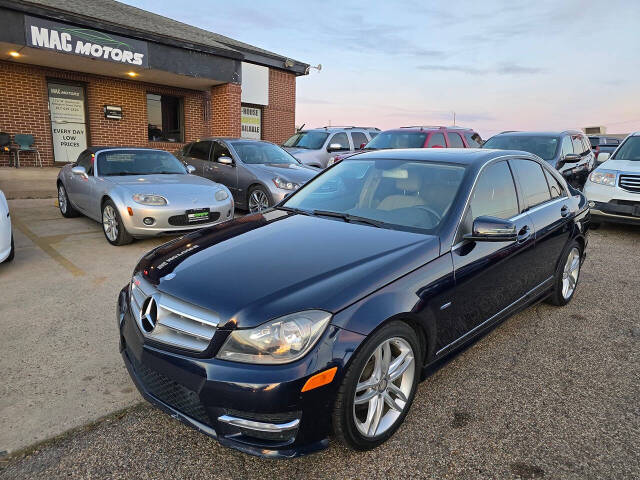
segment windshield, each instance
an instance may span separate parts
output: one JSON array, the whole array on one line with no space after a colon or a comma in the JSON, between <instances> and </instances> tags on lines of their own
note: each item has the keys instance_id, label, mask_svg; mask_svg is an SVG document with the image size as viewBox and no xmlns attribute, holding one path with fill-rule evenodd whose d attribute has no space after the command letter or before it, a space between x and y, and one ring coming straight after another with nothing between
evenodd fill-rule
<instances>
[{"instance_id":1,"label":"windshield","mask_svg":"<svg viewBox=\"0 0 640 480\"><path fill-rule=\"evenodd\" d=\"M383 227L434 233L448 213L457 193L465 171L463 166L438 163L384 159L357 160L347 159L328 170L308 183L284 203L283 208L301 209L307 213L323 214L316 211L344 214L380 222Z\"/></svg>"},{"instance_id":2,"label":"windshield","mask_svg":"<svg viewBox=\"0 0 640 480\"><path fill-rule=\"evenodd\" d=\"M633 136L626 139L623 143L618 149L615 154L612 158L616 160L640 161L640 137L636 136Z\"/></svg>"},{"instance_id":3,"label":"windshield","mask_svg":"<svg viewBox=\"0 0 640 480\"><path fill-rule=\"evenodd\" d=\"M233 142L232 145L242 162L249 164L296 164L298 163L293 156L278 146L270 143L243 141L238 142Z\"/></svg>"},{"instance_id":4,"label":"windshield","mask_svg":"<svg viewBox=\"0 0 640 480\"><path fill-rule=\"evenodd\" d=\"M168 152L152 150L126 150L121 150L105 151L98 154L98 173L102 176L127 175L166 174L186 174L187 172L184 166L175 156Z\"/></svg>"},{"instance_id":5,"label":"windshield","mask_svg":"<svg viewBox=\"0 0 640 480\"><path fill-rule=\"evenodd\" d=\"M320 149L324 144L328 136L328 132L314 131L303 131L295 134L282 144L285 147L294 147L315 150Z\"/></svg>"},{"instance_id":6,"label":"windshield","mask_svg":"<svg viewBox=\"0 0 640 480\"><path fill-rule=\"evenodd\" d=\"M491 138L485 142L482 148L492 149L513 150L518 150L532 153L547 161L553 160L556 156L557 151L560 143L559 138L548 136L526 135L519 136L515 135L498 135Z\"/></svg>"},{"instance_id":7,"label":"windshield","mask_svg":"<svg viewBox=\"0 0 640 480\"><path fill-rule=\"evenodd\" d=\"M428 133L414 132L406 132L390 131L380 133L365 146L366 149L390 149L413 148L423 148Z\"/></svg>"}]
</instances>

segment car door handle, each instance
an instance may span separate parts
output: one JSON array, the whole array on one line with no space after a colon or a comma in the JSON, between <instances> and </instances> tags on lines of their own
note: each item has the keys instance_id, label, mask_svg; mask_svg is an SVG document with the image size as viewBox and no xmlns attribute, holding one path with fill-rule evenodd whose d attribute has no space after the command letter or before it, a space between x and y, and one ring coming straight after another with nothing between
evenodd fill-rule
<instances>
[{"instance_id":1,"label":"car door handle","mask_svg":"<svg viewBox=\"0 0 640 480\"><path fill-rule=\"evenodd\" d=\"M567 205L563 205L561 208L560 213L563 218L568 216L570 213L569 207Z\"/></svg>"},{"instance_id":2,"label":"car door handle","mask_svg":"<svg viewBox=\"0 0 640 480\"><path fill-rule=\"evenodd\" d=\"M520 230L517 235L517 241L518 243L522 243L526 241L532 234L532 230L528 225L524 225Z\"/></svg>"}]
</instances>

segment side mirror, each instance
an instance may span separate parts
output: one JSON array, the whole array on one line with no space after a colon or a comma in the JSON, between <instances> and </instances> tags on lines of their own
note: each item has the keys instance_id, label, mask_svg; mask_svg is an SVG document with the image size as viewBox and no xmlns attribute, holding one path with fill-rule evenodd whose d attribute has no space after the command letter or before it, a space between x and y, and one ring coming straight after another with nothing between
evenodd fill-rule
<instances>
[{"instance_id":1,"label":"side mirror","mask_svg":"<svg viewBox=\"0 0 640 480\"><path fill-rule=\"evenodd\" d=\"M327 148L327 152L330 152L344 150L344 149L340 144L334 143L332 144L330 144Z\"/></svg>"},{"instance_id":2,"label":"side mirror","mask_svg":"<svg viewBox=\"0 0 640 480\"><path fill-rule=\"evenodd\" d=\"M581 160L581 156L577 154L573 153L574 154L567 154L563 157L560 159L558 167L559 166L560 167L568 163L577 163Z\"/></svg>"},{"instance_id":3,"label":"side mirror","mask_svg":"<svg viewBox=\"0 0 640 480\"><path fill-rule=\"evenodd\" d=\"M596 159L597 164L600 164L604 162L610 158L611 154L608 152L603 152L599 154Z\"/></svg>"},{"instance_id":4,"label":"side mirror","mask_svg":"<svg viewBox=\"0 0 640 480\"><path fill-rule=\"evenodd\" d=\"M222 164L227 165L233 165L233 161L230 157L224 156L220 156L217 161Z\"/></svg>"},{"instance_id":5,"label":"side mirror","mask_svg":"<svg viewBox=\"0 0 640 480\"><path fill-rule=\"evenodd\" d=\"M473 222L472 233L464 235L464 239L476 241L492 241L496 242L513 241L517 240L517 228L514 222L494 217L486 216L479 216Z\"/></svg>"},{"instance_id":6,"label":"side mirror","mask_svg":"<svg viewBox=\"0 0 640 480\"><path fill-rule=\"evenodd\" d=\"M186 168L189 174L191 174L196 171L196 169L195 167L191 165L187 165Z\"/></svg>"},{"instance_id":7,"label":"side mirror","mask_svg":"<svg viewBox=\"0 0 640 480\"><path fill-rule=\"evenodd\" d=\"M71 169L71 173L75 175L78 175L86 177L88 176L86 171L85 167L80 166L76 166Z\"/></svg>"}]
</instances>

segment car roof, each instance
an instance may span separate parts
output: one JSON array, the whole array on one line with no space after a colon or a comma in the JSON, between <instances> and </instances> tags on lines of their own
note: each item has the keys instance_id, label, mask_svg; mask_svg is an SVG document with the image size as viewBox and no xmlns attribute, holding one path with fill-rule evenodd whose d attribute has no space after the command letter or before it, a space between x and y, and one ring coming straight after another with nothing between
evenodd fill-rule
<instances>
[{"instance_id":1,"label":"car roof","mask_svg":"<svg viewBox=\"0 0 640 480\"><path fill-rule=\"evenodd\" d=\"M139 147L133 146L92 146L88 147L84 150L94 153L94 154L100 151L111 150L137 150L160 151L167 151L162 149L156 148Z\"/></svg>"},{"instance_id":2,"label":"car roof","mask_svg":"<svg viewBox=\"0 0 640 480\"><path fill-rule=\"evenodd\" d=\"M493 136L560 136L564 134L580 134L584 135L584 133L577 130L566 130L562 131L512 131L502 132Z\"/></svg>"},{"instance_id":3,"label":"car roof","mask_svg":"<svg viewBox=\"0 0 640 480\"><path fill-rule=\"evenodd\" d=\"M397 149L379 150L363 153L346 158L342 161L383 159L409 161L440 162L467 165L483 164L495 158L510 156L517 156L523 158L531 158L538 159L535 155L524 151L475 148L450 148L434 149L417 148L413 149Z\"/></svg>"},{"instance_id":4,"label":"car roof","mask_svg":"<svg viewBox=\"0 0 640 480\"><path fill-rule=\"evenodd\" d=\"M439 131L441 132L452 131L474 133L476 132L471 128L452 126L454 127L438 126L407 126L398 128L386 130L382 133L395 132L403 133L408 131L415 132L430 132Z\"/></svg>"},{"instance_id":5,"label":"car roof","mask_svg":"<svg viewBox=\"0 0 640 480\"><path fill-rule=\"evenodd\" d=\"M372 131L370 130L376 131L380 131L380 129L376 127L370 127L348 126L324 126L326 127L321 127L305 129L304 130L296 131L296 133L306 132L313 131L322 131L331 132L347 130L355 130Z\"/></svg>"}]
</instances>

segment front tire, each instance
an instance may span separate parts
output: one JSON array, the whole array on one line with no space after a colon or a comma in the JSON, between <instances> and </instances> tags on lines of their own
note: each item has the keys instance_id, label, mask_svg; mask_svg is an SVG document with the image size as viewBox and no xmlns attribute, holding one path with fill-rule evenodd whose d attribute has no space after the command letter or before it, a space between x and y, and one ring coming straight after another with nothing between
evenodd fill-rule
<instances>
[{"instance_id":1,"label":"front tire","mask_svg":"<svg viewBox=\"0 0 640 480\"><path fill-rule=\"evenodd\" d=\"M249 191L248 200L248 208L250 213L259 213L267 209L274 204L269 193L264 187L260 186L255 186Z\"/></svg>"},{"instance_id":2,"label":"front tire","mask_svg":"<svg viewBox=\"0 0 640 480\"><path fill-rule=\"evenodd\" d=\"M58 203L59 209L62 215L66 218L71 218L79 216L79 213L71 204L65 188L63 184L59 182L58 187Z\"/></svg>"},{"instance_id":3,"label":"front tire","mask_svg":"<svg viewBox=\"0 0 640 480\"><path fill-rule=\"evenodd\" d=\"M578 242L573 241L564 250L554 278L554 285L552 295L548 298L549 303L558 306L563 306L569 303L573 297L578 283L581 265L582 253L582 248Z\"/></svg>"},{"instance_id":4,"label":"front tire","mask_svg":"<svg viewBox=\"0 0 640 480\"><path fill-rule=\"evenodd\" d=\"M393 321L383 327L369 338L354 358L345 376L337 394L332 417L333 428L337 439L348 447L357 450L367 450L377 447L391 437L405 419L414 398L420 374L421 357L418 338L415 331L406 323L399 321Z\"/></svg>"},{"instance_id":5,"label":"front tire","mask_svg":"<svg viewBox=\"0 0 640 480\"><path fill-rule=\"evenodd\" d=\"M118 246L124 245L132 242L132 238L126 230L117 209L111 200L106 200L103 205L102 210L102 218L103 232L107 241L113 245Z\"/></svg>"}]
</instances>

